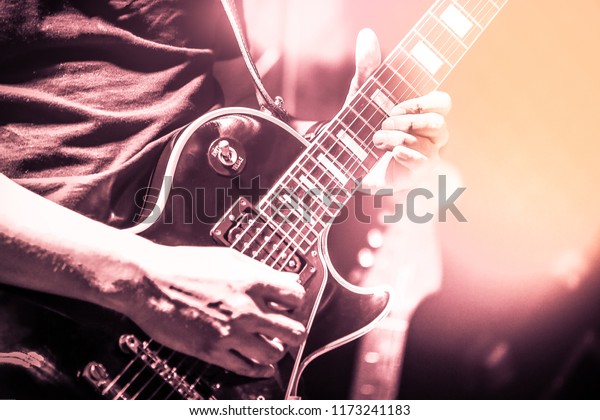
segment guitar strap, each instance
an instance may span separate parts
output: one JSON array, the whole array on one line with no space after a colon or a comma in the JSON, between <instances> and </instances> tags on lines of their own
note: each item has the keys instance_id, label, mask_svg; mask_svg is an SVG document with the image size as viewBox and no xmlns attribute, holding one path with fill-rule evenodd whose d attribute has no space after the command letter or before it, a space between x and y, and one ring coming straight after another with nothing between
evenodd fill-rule
<instances>
[{"instance_id":1,"label":"guitar strap","mask_svg":"<svg viewBox=\"0 0 600 420\"><path fill-rule=\"evenodd\" d=\"M268 113L285 122L289 120L289 116L283 105L283 99L278 96L275 99L271 98L262 82L260 75L250 54L240 21L238 12L235 4L235 0L220 0L223 6L229 20L235 36L243 58L254 83L256 96L261 110Z\"/></svg>"}]
</instances>

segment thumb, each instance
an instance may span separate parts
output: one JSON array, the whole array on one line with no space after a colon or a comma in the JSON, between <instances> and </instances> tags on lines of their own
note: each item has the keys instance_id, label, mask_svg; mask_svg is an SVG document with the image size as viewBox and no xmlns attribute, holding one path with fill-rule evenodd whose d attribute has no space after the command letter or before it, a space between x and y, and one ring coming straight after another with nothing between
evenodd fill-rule
<instances>
[{"instance_id":1,"label":"thumb","mask_svg":"<svg viewBox=\"0 0 600 420\"><path fill-rule=\"evenodd\" d=\"M365 28L359 32L357 37L355 58L356 68L346 101L347 102L354 96L360 87L377 68L381 62L381 53L378 39L375 33L370 28Z\"/></svg>"}]
</instances>

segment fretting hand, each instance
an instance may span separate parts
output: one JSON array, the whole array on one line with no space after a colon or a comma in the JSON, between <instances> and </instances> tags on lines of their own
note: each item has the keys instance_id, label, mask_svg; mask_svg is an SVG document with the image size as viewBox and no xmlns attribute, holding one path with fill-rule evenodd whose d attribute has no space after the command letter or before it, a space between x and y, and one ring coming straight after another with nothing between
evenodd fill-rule
<instances>
[{"instance_id":1,"label":"fretting hand","mask_svg":"<svg viewBox=\"0 0 600 420\"><path fill-rule=\"evenodd\" d=\"M440 158L440 150L448 141L449 135L445 118L451 107L451 98L447 93L435 91L428 94L399 103L391 111L389 117L384 120L381 127L372 137L375 146L388 152L363 181L363 187L370 189L392 188L396 191L408 189L414 186L435 167ZM347 99L347 103L382 62L378 40L374 32L365 28L358 35L356 49L356 71L352 81Z\"/></svg>"}]
</instances>

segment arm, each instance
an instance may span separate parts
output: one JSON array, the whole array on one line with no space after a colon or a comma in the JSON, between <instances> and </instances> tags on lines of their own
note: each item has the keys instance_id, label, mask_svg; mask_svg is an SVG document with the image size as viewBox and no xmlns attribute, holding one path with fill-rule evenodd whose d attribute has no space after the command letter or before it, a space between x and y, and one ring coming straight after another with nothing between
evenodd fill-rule
<instances>
[{"instance_id":1,"label":"arm","mask_svg":"<svg viewBox=\"0 0 600 420\"><path fill-rule=\"evenodd\" d=\"M0 281L12 285L88 301L120 312L129 317L154 338L171 348L247 376L267 376L273 373L273 364L283 356L285 350L280 342L266 339L261 336L278 337L284 344L297 345L303 339L304 328L301 323L269 309L267 302L272 301L293 308L300 306L304 291L293 274L281 273L227 248L205 247L166 247L129 233L123 232L87 218L47 200L19 186L0 174Z\"/></svg>"}]
</instances>

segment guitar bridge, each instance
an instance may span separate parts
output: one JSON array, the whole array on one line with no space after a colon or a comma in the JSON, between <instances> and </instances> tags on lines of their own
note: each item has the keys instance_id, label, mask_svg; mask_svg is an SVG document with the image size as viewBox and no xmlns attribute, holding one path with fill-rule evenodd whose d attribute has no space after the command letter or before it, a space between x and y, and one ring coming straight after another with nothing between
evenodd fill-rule
<instances>
[{"instance_id":1,"label":"guitar bridge","mask_svg":"<svg viewBox=\"0 0 600 420\"><path fill-rule=\"evenodd\" d=\"M180 375L175 367L170 366L168 362L158 355L159 354L149 348L149 343L141 341L131 334L126 334L119 337L119 346L124 352L133 354L148 368L158 376L165 382L169 384L182 398L197 400L204 399L195 389L193 385L189 384L186 380L185 376Z\"/></svg>"}]
</instances>

